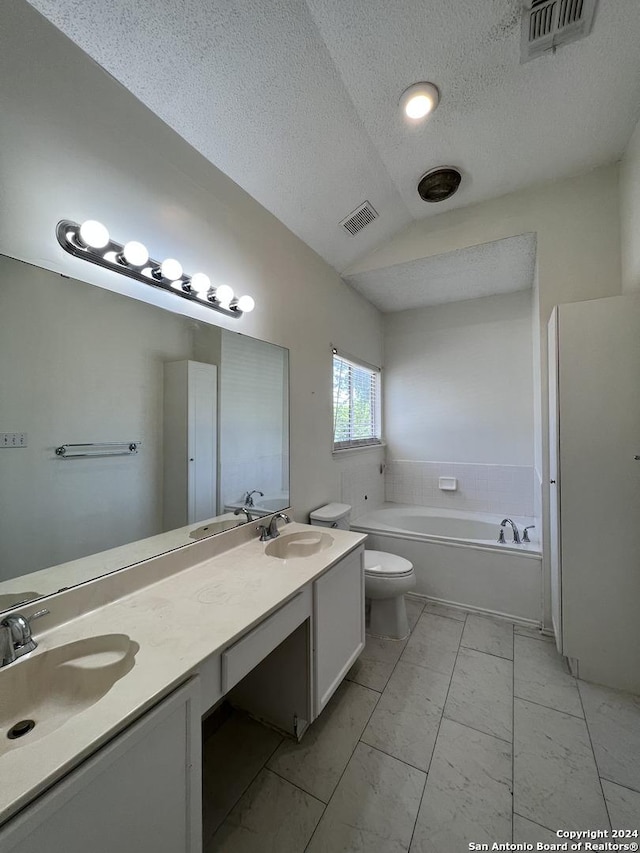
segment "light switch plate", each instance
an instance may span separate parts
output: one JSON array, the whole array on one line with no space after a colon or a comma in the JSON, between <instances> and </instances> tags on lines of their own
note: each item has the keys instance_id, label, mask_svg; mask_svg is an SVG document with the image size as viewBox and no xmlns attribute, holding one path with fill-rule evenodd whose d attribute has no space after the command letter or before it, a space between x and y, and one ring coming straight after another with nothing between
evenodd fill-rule
<instances>
[{"instance_id":1,"label":"light switch plate","mask_svg":"<svg viewBox=\"0 0 640 853\"><path fill-rule=\"evenodd\" d=\"M21 433L0 433L0 448L27 447L27 433L23 432Z\"/></svg>"}]
</instances>

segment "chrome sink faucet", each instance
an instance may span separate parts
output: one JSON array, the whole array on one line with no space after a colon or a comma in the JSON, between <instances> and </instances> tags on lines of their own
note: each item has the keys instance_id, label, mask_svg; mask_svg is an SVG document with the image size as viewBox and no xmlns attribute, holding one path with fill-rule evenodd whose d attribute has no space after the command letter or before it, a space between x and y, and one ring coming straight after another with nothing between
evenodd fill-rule
<instances>
[{"instance_id":1,"label":"chrome sink faucet","mask_svg":"<svg viewBox=\"0 0 640 853\"><path fill-rule=\"evenodd\" d=\"M505 543L504 532L504 528L507 524L511 525L513 533L513 540L512 540L514 544L521 544L520 536L516 524L510 518L506 518L501 522L499 536L497 541L501 544Z\"/></svg>"},{"instance_id":2,"label":"chrome sink faucet","mask_svg":"<svg viewBox=\"0 0 640 853\"><path fill-rule=\"evenodd\" d=\"M284 513L280 512L273 516L268 527L265 525L260 525L259 528L260 534L259 541L266 541L277 538L280 535L277 524L277 519L283 519L286 523L290 523L292 519Z\"/></svg>"},{"instance_id":3,"label":"chrome sink faucet","mask_svg":"<svg viewBox=\"0 0 640 853\"><path fill-rule=\"evenodd\" d=\"M13 663L16 659L34 650L37 644L31 633L31 622L49 613L49 609L42 609L28 618L18 613L10 614L0 622L0 668Z\"/></svg>"},{"instance_id":4,"label":"chrome sink faucet","mask_svg":"<svg viewBox=\"0 0 640 853\"><path fill-rule=\"evenodd\" d=\"M243 506L234 510L234 515L238 516L243 513L246 515L247 522L253 522L253 517L247 506Z\"/></svg>"},{"instance_id":5,"label":"chrome sink faucet","mask_svg":"<svg viewBox=\"0 0 640 853\"><path fill-rule=\"evenodd\" d=\"M265 496L263 492L259 490L254 490L252 491L247 491L245 494L243 499L245 507L253 507L254 505L253 495L257 494L262 497Z\"/></svg>"}]
</instances>

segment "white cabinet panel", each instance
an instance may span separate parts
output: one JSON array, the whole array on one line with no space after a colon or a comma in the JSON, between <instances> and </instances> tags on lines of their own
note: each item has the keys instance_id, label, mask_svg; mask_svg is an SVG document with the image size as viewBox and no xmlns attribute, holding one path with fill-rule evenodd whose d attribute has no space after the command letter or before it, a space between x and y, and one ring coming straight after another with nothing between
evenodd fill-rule
<instances>
[{"instance_id":1,"label":"white cabinet panel","mask_svg":"<svg viewBox=\"0 0 640 853\"><path fill-rule=\"evenodd\" d=\"M340 561L314 583L314 652L315 674L315 711L317 716L327 703L364 647L365 637L364 608L364 569L363 560L364 548L360 547Z\"/></svg>"},{"instance_id":2,"label":"white cabinet panel","mask_svg":"<svg viewBox=\"0 0 640 853\"><path fill-rule=\"evenodd\" d=\"M564 655L578 660L578 674L584 679L640 693L640 621L637 616L640 599L640 552L634 523L640 515L640 420L640 296L632 294L558 306L557 315L559 460L557 470L560 528L558 588L562 601L562 646Z\"/></svg>"},{"instance_id":3,"label":"white cabinet panel","mask_svg":"<svg viewBox=\"0 0 640 853\"><path fill-rule=\"evenodd\" d=\"M311 615L311 592L309 587L305 587L291 600L230 647L222 653L222 692L225 693L235 685L292 633L295 629Z\"/></svg>"},{"instance_id":4,"label":"white cabinet panel","mask_svg":"<svg viewBox=\"0 0 640 853\"><path fill-rule=\"evenodd\" d=\"M68 775L0 830L0 849L5 853L163 853L200 853L202 845L201 802L201 750L200 705L197 680L193 678Z\"/></svg>"}]
</instances>

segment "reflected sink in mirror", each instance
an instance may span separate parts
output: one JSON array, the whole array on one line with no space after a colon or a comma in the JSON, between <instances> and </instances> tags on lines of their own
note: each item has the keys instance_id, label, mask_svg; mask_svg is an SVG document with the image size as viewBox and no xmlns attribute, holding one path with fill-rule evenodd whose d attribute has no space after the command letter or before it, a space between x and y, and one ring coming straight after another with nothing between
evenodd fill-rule
<instances>
[{"instance_id":1,"label":"reflected sink in mirror","mask_svg":"<svg viewBox=\"0 0 640 853\"><path fill-rule=\"evenodd\" d=\"M33 591L27 591L25 592L20 592L0 594L0 610L9 609L28 602L41 596L41 593Z\"/></svg>"},{"instance_id":2,"label":"reflected sink in mirror","mask_svg":"<svg viewBox=\"0 0 640 853\"><path fill-rule=\"evenodd\" d=\"M0 756L11 750L27 746L54 731L106 695L116 682L133 669L139 645L124 634L107 634L70 643L22 658L0 670ZM12 740L10 733L19 735ZM30 729L27 722L36 724ZM16 724L23 724L15 731Z\"/></svg>"},{"instance_id":3,"label":"reflected sink in mirror","mask_svg":"<svg viewBox=\"0 0 640 853\"><path fill-rule=\"evenodd\" d=\"M267 545L264 552L268 556L283 559L298 559L312 556L330 547L334 541L333 537L328 533L301 532L282 535Z\"/></svg>"}]
</instances>

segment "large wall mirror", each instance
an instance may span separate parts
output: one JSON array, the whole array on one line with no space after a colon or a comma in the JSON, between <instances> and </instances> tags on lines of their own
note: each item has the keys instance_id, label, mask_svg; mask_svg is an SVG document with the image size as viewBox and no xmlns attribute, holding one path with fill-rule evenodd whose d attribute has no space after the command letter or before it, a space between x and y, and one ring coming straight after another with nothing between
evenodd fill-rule
<instances>
[{"instance_id":1,"label":"large wall mirror","mask_svg":"<svg viewBox=\"0 0 640 853\"><path fill-rule=\"evenodd\" d=\"M121 568L246 522L248 511L254 518L289 506L289 371L288 350L5 257L0 255L0 611Z\"/></svg>"}]
</instances>

